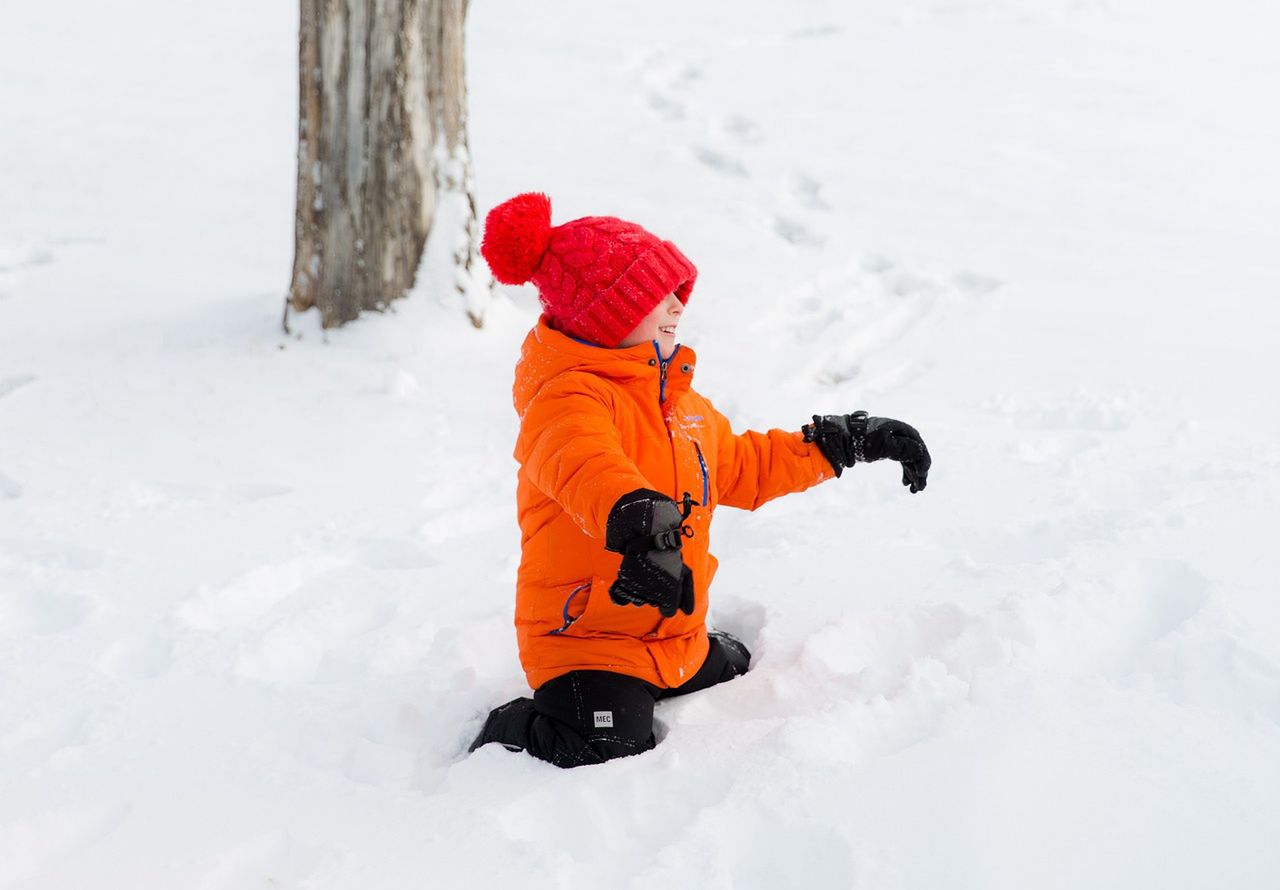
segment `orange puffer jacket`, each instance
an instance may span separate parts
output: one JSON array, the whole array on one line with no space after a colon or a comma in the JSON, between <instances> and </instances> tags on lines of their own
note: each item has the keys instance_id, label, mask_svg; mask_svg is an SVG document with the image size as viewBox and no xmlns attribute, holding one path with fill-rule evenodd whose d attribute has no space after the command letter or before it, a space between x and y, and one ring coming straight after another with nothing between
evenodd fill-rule
<instances>
[{"instance_id":1,"label":"orange puffer jacket","mask_svg":"<svg viewBox=\"0 0 1280 890\"><path fill-rule=\"evenodd\" d=\"M718 563L708 550L709 528L716 505L753 509L782 494L803 490L834 475L829 462L797 432L733 433L726 418L690 387L697 359L691 348L679 347L666 363L659 361L654 343L615 350L582 343L549 327L544 316L526 338L516 370L513 401L522 421L514 456L520 464L517 495L522 544L515 618L521 660L531 688L572 670L607 670L637 677L661 687L676 687L691 677L706 657L708 642L705 624L708 591ZM686 522L694 536L684 539L683 556L695 579L696 606L692 614L663 618L655 607L616 606L608 595L622 557L604 549L605 527L611 508L622 495L640 488L655 489L679 501L687 491L698 504Z\"/></svg>"}]
</instances>

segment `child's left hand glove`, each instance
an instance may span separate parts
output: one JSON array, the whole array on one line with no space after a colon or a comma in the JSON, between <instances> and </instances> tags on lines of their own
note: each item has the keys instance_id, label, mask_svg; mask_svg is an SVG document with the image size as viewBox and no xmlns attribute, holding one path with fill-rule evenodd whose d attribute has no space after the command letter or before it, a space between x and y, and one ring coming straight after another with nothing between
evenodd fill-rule
<instances>
[{"instance_id":1,"label":"child's left hand glove","mask_svg":"<svg viewBox=\"0 0 1280 890\"><path fill-rule=\"evenodd\" d=\"M621 497L612 508L606 523L606 549L624 554L617 578L609 589L610 599L618 605L656 606L664 617L673 617L678 609L690 615L694 609L694 588L692 572L682 561L682 515L677 502L659 492L647 489L638 489Z\"/></svg>"},{"instance_id":2,"label":"child's left hand glove","mask_svg":"<svg viewBox=\"0 0 1280 890\"><path fill-rule=\"evenodd\" d=\"M931 459L922 437L912 426L897 420L868 416L864 410L848 415L813 416L813 423L802 426L805 441L814 442L832 465L838 479L844 469L858 462L870 462L886 458L898 461L903 469L902 483L913 493L925 490Z\"/></svg>"}]
</instances>

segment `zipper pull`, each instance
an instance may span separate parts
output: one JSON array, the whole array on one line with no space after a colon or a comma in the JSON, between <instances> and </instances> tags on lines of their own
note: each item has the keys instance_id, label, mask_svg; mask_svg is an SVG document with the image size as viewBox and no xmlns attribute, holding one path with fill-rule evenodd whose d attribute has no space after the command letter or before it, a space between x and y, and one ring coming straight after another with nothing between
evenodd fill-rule
<instances>
[{"instance_id":1,"label":"zipper pull","mask_svg":"<svg viewBox=\"0 0 1280 890\"><path fill-rule=\"evenodd\" d=\"M691 514L693 506L703 506L698 502L693 500L691 494L685 491L681 503L683 508L682 521L687 520ZM692 537L692 530L688 530L685 537Z\"/></svg>"}]
</instances>

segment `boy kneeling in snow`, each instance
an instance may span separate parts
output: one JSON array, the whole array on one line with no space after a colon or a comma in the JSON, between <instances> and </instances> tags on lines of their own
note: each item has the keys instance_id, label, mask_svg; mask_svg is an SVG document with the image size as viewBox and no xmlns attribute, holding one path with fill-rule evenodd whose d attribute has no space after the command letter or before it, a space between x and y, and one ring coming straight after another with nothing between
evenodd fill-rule
<instances>
[{"instance_id":1,"label":"boy kneeling in snow","mask_svg":"<svg viewBox=\"0 0 1280 890\"><path fill-rule=\"evenodd\" d=\"M708 551L709 528L716 505L752 510L781 494L802 491L860 462L889 458L901 462L904 482L914 492L924 489L931 458L917 431L901 422L857 414L816 417L801 432L733 433L726 418L691 387L697 356L675 341L675 331L696 279L696 269L676 247L632 223L609 217L585 217L553 228L548 197L526 193L497 206L488 214L482 252L499 282L537 285L544 313L526 339L515 371L514 402L522 421L514 456L520 464L517 497L522 540L515 617L520 658L534 695L494 708L470 750L493 741L567 768L653 749L654 701L699 690L731 679L747 671L750 655L740 640L705 628L708 593L718 562Z\"/></svg>"}]
</instances>

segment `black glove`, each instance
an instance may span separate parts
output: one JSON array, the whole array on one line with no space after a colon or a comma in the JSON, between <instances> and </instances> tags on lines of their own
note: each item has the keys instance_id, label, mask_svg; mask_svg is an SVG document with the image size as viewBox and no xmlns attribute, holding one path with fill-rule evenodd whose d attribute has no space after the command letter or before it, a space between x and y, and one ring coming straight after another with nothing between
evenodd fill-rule
<instances>
[{"instance_id":1,"label":"black glove","mask_svg":"<svg viewBox=\"0 0 1280 890\"><path fill-rule=\"evenodd\" d=\"M617 577L609 589L610 599L618 605L649 605L657 607L664 617L673 617L679 609L690 615L694 609L694 589L692 572L682 561L683 516L677 502L659 492L647 489L639 489L622 496L612 508L606 523L605 549L624 554Z\"/></svg>"},{"instance_id":2,"label":"black glove","mask_svg":"<svg viewBox=\"0 0 1280 890\"><path fill-rule=\"evenodd\" d=\"M908 424L895 420L869 416L862 410L849 415L813 416L813 423L804 425L803 430L805 441L814 442L832 465L837 476L856 462L870 462L886 458L898 461L902 465L903 483L914 493L924 490L932 460L919 433Z\"/></svg>"}]
</instances>

